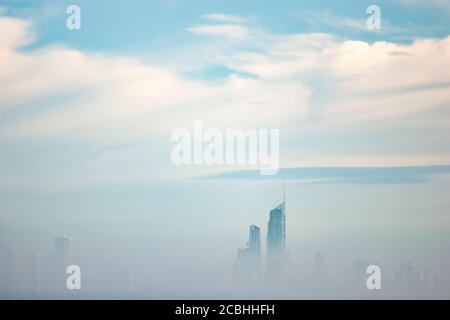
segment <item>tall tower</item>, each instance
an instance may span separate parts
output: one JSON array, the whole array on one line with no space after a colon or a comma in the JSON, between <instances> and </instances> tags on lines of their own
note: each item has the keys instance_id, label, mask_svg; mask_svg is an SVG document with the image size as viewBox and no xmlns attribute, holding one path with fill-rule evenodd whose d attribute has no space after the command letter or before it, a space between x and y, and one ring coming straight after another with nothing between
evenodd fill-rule
<instances>
[{"instance_id":1,"label":"tall tower","mask_svg":"<svg viewBox=\"0 0 450 320\"><path fill-rule=\"evenodd\" d=\"M267 236L267 252L266 275L267 279L278 281L283 277L283 271L285 262L286 254L285 225L285 205L286 201L285 192L285 184L284 182L283 191L283 202L270 211Z\"/></svg>"},{"instance_id":2,"label":"tall tower","mask_svg":"<svg viewBox=\"0 0 450 320\"><path fill-rule=\"evenodd\" d=\"M249 255L251 256L253 261L259 264L261 254L260 235L260 229L258 226L254 225L250 225L249 230Z\"/></svg>"},{"instance_id":3,"label":"tall tower","mask_svg":"<svg viewBox=\"0 0 450 320\"><path fill-rule=\"evenodd\" d=\"M54 294L60 294L66 292L66 269L69 265L71 259L70 252L71 237L66 235L61 235L63 236L58 236L53 239L54 245L53 264L53 269L51 269L52 277L52 283L51 285L54 291Z\"/></svg>"},{"instance_id":4,"label":"tall tower","mask_svg":"<svg viewBox=\"0 0 450 320\"><path fill-rule=\"evenodd\" d=\"M62 236L58 236L54 238L54 250L56 259L61 262L67 262L67 259L68 261L70 255L69 254L71 236L63 235Z\"/></svg>"},{"instance_id":5,"label":"tall tower","mask_svg":"<svg viewBox=\"0 0 450 320\"><path fill-rule=\"evenodd\" d=\"M270 211L270 215L268 224L267 243L267 253L269 259L275 257L280 256L284 253L285 249L285 202L283 202Z\"/></svg>"},{"instance_id":6,"label":"tall tower","mask_svg":"<svg viewBox=\"0 0 450 320\"><path fill-rule=\"evenodd\" d=\"M238 249L238 253L236 262L233 268L233 273L235 278L241 287L253 290L257 289L260 281L261 259L260 228L255 225L250 225L249 230L249 241L246 246L246 247Z\"/></svg>"}]
</instances>

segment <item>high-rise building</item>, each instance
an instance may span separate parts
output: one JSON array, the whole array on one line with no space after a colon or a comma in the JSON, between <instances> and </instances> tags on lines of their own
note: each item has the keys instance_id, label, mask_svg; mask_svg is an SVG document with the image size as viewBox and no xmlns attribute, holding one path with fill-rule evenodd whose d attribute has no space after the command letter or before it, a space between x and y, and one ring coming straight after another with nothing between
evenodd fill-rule
<instances>
[{"instance_id":1,"label":"high-rise building","mask_svg":"<svg viewBox=\"0 0 450 320\"><path fill-rule=\"evenodd\" d=\"M234 268L234 273L235 279L239 281L241 285L246 286L246 285L255 288L258 284L260 276L261 251L260 238L260 228L254 224L249 227L249 241L246 247L238 249L237 259Z\"/></svg>"},{"instance_id":2,"label":"high-rise building","mask_svg":"<svg viewBox=\"0 0 450 320\"><path fill-rule=\"evenodd\" d=\"M286 260L287 256L286 254L285 209L286 200L285 193L285 186L284 191L283 202L270 211L267 235L267 248L266 271L266 280L271 282L271 287L275 289L275 286L283 286L282 282L285 275Z\"/></svg>"},{"instance_id":3,"label":"high-rise building","mask_svg":"<svg viewBox=\"0 0 450 320\"><path fill-rule=\"evenodd\" d=\"M39 287L39 254L35 252L32 252L27 258L27 267L26 265L27 270L25 280L26 278L26 289L28 294L30 294L30 297L34 297L37 295Z\"/></svg>"},{"instance_id":4,"label":"high-rise building","mask_svg":"<svg viewBox=\"0 0 450 320\"><path fill-rule=\"evenodd\" d=\"M53 261L51 269L51 285L55 294L60 294L66 292L67 288L66 287L66 270L70 263L71 257L70 253L70 249L71 237L66 235L54 237L54 250Z\"/></svg>"},{"instance_id":5,"label":"high-rise building","mask_svg":"<svg viewBox=\"0 0 450 320\"><path fill-rule=\"evenodd\" d=\"M259 227L255 225L251 225L249 228L249 247L248 245L249 254L254 262L259 264L260 262L261 251L260 238L260 229Z\"/></svg>"},{"instance_id":6,"label":"high-rise building","mask_svg":"<svg viewBox=\"0 0 450 320\"><path fill-rule=\"evenodd\" d=\"M268 259L270 259L284 255L285 249L285 201L270 211L270 216L268 224L267 241L267 251Z\"/></svg>"},{"instance_id":7,"label":"high-rise building","mask_svg":"<svg viewBox=\"0 0 450 320\"><path fill-rule=\"evenodd\" d=\"M17 249L13 248L8 251L7 264L7 284L6 282L7 288L8 298L14 298L18 295L22 288L22 278L20 277L21 265L19 259L19 253Z\"/></svg>"},{"instance_id":8,"label":"high-rise building","mask_svg":"<svg viewBox=\"0 0 450 320\"><path fill-rule=\"evenodd\" d=\"M63 235L54 238L54 249L56 259L61 262L66 262L69 258L69 253L71 236Z\"/></svg>"}]
</instances>

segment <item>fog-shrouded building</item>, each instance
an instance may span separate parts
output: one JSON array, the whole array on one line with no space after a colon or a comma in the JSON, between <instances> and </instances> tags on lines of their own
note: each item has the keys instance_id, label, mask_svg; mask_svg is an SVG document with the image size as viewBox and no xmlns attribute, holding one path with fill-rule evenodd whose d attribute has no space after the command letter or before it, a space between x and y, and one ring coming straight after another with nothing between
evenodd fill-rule
<instances>
[{"instance_id":1,"label":"fog-shrouded building","mask_svg":"<svg viewBox=\"0 0 450 320\"><path fill-rule=\"evenodd\" d=\"M249 254L254 264L259 266L260 262L261 253L260 236L260 229L259 227L255 225L251 225L249 228L249 247L248 245Z\"/></svg>"},{"instance_id":2,"label":"fog-shrouded building","mask_svg":"<svg viewBox=\"0 0 450 320\"><path fill-rule=\"evenodd\" d=\"M286 257L285 212L285 200L283 202L270 211L267 235L267 248L266 271L266 280L279 282L283 278L284 266Z\"/></svg>"},{"instance_id":3,"label":"fog-shrouded building","mask_svg":"<svg viewBox=\"0 0 450 320\"><path fill-rule=\"evenodd\" d=\"M62 262L67 262L70 256L70 245L71 237L66 235L61 235L63 236L58 236L54 238L54 252L56 259L57 259Z\"/></svg>"},{"instance_id":4,"label":"fog-shrouded building","mask_svg":"<svg viewBox=\"0 0 450 320\"><path fill-rule=\"evenodd\" d=\"M70 265L71 259L70 247L71 245L72 237L65 235L58 236L53 238L54 246L54 251L53 255L50 279L52 289L55 294L59 294L63 293L67 291L66 284L66 268Z\"/></svg>"},{"instance_id":5,"label":"fog-shrouded building","mask_svg":"<svg viewBox=\"0 0 450 320\"><path fill-rule=\"evenodd\" d=\"M234 277L243 287L252 288L256 288L258 285L260 277L261 263L261 255L260 232L260 228L255 225L250 225L249 230L249 241L246 246L246 247L238 249L237 257L236 262L233 269Z\"/></svg>"},{"instance_id":6,"label":"fog-shrouded building","mask_svg":"<svg viewBox=\"0 0 450 320\"><path fill-rule=\"evenodd\" d=\"M275 258L284 254L286 248L285 239L285 203L283 202L276 207L270 211L270 215L268 224L267 241L267 251L268 259Z\"/></svg>"}]
</instances>

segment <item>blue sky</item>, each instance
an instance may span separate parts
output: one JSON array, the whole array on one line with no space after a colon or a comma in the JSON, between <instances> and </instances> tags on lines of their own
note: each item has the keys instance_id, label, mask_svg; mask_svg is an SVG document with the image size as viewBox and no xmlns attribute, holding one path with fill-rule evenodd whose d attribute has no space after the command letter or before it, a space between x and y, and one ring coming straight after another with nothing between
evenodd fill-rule
<instances>
[{"instance_id":1,"label":"blue sky","mask_svg":"<svg viewBox=\"0 0 450 320\"><path fill-rule=\"evenodd\" d=\"M130 52L149 56L179 47L195 40L185 30L193 25L204 23L202 16L212 13L219 13L242 17L250 20L255 24L274 33L297 33L324 32L337 34L343 37L371 41L381 40L404 41L408 38L421 37L443 37L447 35L450 24L448 17L448 3L444 1L379 1L375 4L381 7L383 20L394 32L380 33L357 29L348 25L352 21L363 21L367 18L366 8L373 3L368 1L285 1L281 4L277 1L213 1L144 1L138 0L131 3L124 1L76 1L82 9L83 17L83 30L73 33L57 26L64 26L67 17L63 14L72 1L2 1L9 15L33 20L39 36L34 45L38 46L56 42L61 42L80 49L95 51Z\"/></svg>"}]
</instances>

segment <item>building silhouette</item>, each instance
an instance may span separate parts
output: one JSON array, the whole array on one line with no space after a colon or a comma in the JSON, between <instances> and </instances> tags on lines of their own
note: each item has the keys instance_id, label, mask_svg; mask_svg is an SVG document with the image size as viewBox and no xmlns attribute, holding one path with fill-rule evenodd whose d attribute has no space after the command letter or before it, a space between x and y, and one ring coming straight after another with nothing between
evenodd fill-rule
<instances>
[{"instance_id":1,"label":"building silhouette","mask_svg":"<svg viewBox=\"0 0 450 320\"><path fill-rule=\"evenodd\" d=\"M287 256L286 247L285 211L286 198L285 195L285 186L284 184L283 202L270 211L269 216L267 235L267 253L265 275L266 285L274 290L282 290L285 284Z\"/></svg>"},{"instance_id":2,"label":"building silhouette","mask_svg":"<svg viewBox=\"0 0 450 320\"><path fill-rule=\"evenodd\" d=\"M260 232L260 228L255 225L250 225L249 230L249 241L246 246L246 247L238 249L237 254L237 258L233 268L233 274L234 278L242 289L254 290L258 289L260 280L261 268L261 255Z\"/></svg>"},{"instance_id":3,"label":"building silhouette","mask_svg":"<svg viewBox=\"0 0 450 320\"><path fill-rule=\"evenodd\" d=\"M51 270L51 283L52 290L54 294L58 295L67 291L66 284L66 268L70 265L71 259L70 247L72 239L71 237L64 234L60 236L54 237L53 241L54 245L54 249Z\"/></svg>"},{"instance_id":4,"label":"building silhouette","mask_svg":"<svg viewBox=\"0 0 450 320\"><path fill-rule=\"evenodd\" d=\"M270 215L268 224L267 241L267 254L269 259L276 258L284 254L285 248L285 203L283 202L276 207L270 211Z\"/></svg>"},{"instance_id":5,"label":"building silhouette","mask_svg":"<svg viewBox=\"0 0 450 320\"><path fill-rule=\"evenodd\" d=\"M27 258L26 265L26 269L27 271L25 276L26 280L26 292L29 297L33 298L37 296L39 289L39 254L36 252L32 252L34 253L29 254Z\"/></svg>"},{"instance_id":6,"label":"building silhouette","mask_svg":"<svg viewBox=\"0 0 450 320\"><path fill-rule=\"evenodd\" d=\"M251 225L249 228L249 246L248 248L250 257L254 265L259 267L260 263L261 255L260 234L260 229L259 227L255 225Z\"/></svg>"},{"instance_id":7,"label":"building silhouette","mask_svg":"<svg viewBox=\"0 0 450 320\"><path fill-rule=\"evenodd\" d=\"M54 238L54 250L55 258L60 262L67 262L70 256L70 245L71 237L66 235L61 235L63 236L58 236Z\"/></svg>"}]
</instances>

